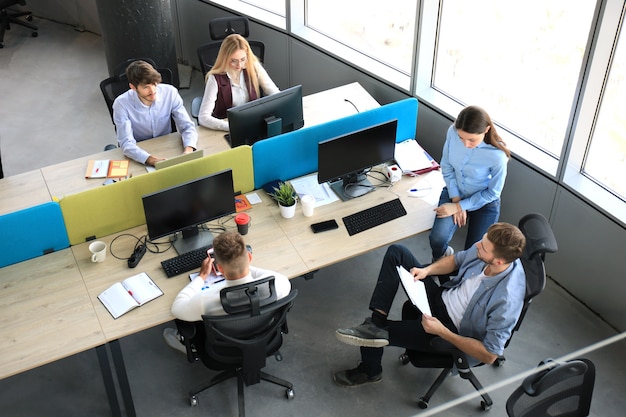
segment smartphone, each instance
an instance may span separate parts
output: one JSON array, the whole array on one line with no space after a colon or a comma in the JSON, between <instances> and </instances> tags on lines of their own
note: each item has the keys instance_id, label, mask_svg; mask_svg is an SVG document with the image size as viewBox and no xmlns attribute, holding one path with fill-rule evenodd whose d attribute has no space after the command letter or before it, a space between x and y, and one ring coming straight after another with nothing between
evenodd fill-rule
<instances>
[{"instance_id":1,"label":"smartphone","mask_svg":"<svg viewBox=\"0 0 626 417\"><path fill-rule=\"evenodd\" d=\"M217 264L215 256L213 252L213 248L209 248L207 251L207 255L213 258L213 273L218 276L221 276L222 274L217 268Z\"/></svg>"},{"instance_id":2,"label":"smartphone","mask_svg":"<svg viewBox=\"0 0 626 417\"><path fill-rule=\"evenodd\" d=\"M338 227L337 221L333 219L331 220L325 221L317 223L311 224L311 228L314 233L317 233L330 230L337 229Z\"/></svg>"}]
</instances>

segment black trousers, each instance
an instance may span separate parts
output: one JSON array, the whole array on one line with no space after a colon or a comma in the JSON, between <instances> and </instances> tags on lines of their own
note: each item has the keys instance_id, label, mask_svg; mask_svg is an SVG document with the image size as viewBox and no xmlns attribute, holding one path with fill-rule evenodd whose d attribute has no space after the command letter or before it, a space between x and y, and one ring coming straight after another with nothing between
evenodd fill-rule
<instances>
[{"instance_id":1,"label":"black trousers","mask_svg":"<svg viewBox=\"0 0 626 417\"><path fill-rule=\"evenodd\" d=\"M399 245L391 245L385 254L376 285L369 304L370 311L380 310L388 314L390 310L401 283L396 267L401 266L408 270L414 267L423 267L406 247ZM421 324L422 313L415 306L403 309L403 320L388 320L389 340L390 346L395 346L423 352L434 352L429 343L434 336L425 332ZM444 290L429 276L424 282L432 314L437 318L448 328L455 332L458 332L449 316L441 295ZM362 362L370 376L374 376L382 371L381 361L383 356L384 348L377 348L361 347Z\"/></svg>"}]
</instances>

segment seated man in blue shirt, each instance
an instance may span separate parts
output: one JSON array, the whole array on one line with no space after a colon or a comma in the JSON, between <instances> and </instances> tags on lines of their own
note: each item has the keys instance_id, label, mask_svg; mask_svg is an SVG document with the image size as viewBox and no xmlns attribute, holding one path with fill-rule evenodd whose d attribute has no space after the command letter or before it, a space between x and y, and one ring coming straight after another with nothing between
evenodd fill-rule
<instances>
[{"instance_id":1,"label":"seated man in blue shirt","mask_svg":"<svg viewBox=\"0 0 626 417\"><path fill-rule=\"evenodd\" d=\"M138 146L137 142L171 133L171 117L173 118L177 128L181 132L184 149L183 153L189 153L195 150L197 146L197 133L195 124L190 118L183 104L182 98L174 86L167 84L161 84L161 75L154 67L145 61L138 60L131 63L125 71L129 82L130 90L117 97L113 104L113 117L116 128L118 144L125 156L141 163L152 166L157 162L165 159L150 154Z\"/></svg>"},{"instance_id":2,"label":"seated man in blue shirt","mask_svg":"<svg viewBox=\"0 0 626 417\"><path fill-rule=\"evenodd\" d=\"M424 268L406 247L398 245L391 245L385 255L376 286L369 305L372 315L357 327L337 330L336 335L341 342L361 347L362 361L357 368L337 372L334 376L335 383L342 386L357 386L382 380L382 346L396 346L424 352L434 352L429 343L433 337L438 336L449 342L468 355L468 361L472 366L480 362L491 364L501 355L521 312L526 287L524 270L520 260L526 243L524 235L518 228L507 223L494 223L481 240L465 251L444 257ZM396 266L402 266L412 274L415 280L423 280L431 309L432 316L425 315L415 308L415 320L391 321L387 317L400 282ZM455 271L459 271L457 276L439 287L431 277Z\"/></svg>"}]
</instances>

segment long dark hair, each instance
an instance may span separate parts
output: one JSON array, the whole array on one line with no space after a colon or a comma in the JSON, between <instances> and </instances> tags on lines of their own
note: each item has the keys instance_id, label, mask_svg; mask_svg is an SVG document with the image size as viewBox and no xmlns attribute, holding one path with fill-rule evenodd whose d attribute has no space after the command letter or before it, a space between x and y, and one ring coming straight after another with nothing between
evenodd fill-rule
<instances>
[{"instance_id":1,"label":"long dark hair","mask_svg":"<svg viewBox=\"0 0 626 417\"><path fill-rule=\"evenodd\" d=\"M487 112L483 109L477 106L468 106L460 112L454 124L456 129L464 131L473 134L483 134L489 125L490 128L485 135L484 142L500 149L510 158L511 154L505 143L497 132L496 128Z\"/></svg>"}]
</instances>

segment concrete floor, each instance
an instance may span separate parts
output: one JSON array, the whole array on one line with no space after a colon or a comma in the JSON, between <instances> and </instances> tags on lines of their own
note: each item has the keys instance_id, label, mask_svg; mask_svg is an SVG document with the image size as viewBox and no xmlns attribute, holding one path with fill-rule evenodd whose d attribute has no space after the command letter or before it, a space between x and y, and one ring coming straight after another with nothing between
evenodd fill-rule
<instances>
[{"instance_id":1,"label":"concrete floor","mask_svg":"<svg viewBox=\"0 0 626 417\"><path fill-rule=\"evenodd\" d=\"M384 357L384 377L381 383L355 389L345 389L334 385L331 375L336 370L356 366L359 357L358 349L339 343L334 336L335 328L359 324L368 313L367 305L384 251L382 247L367 254L320 270L311 281L297 278L291 282L300 292L289 318L290 333L286 336L281 364L269 358L266 370L294 382L296 395L292 401L287 401L281 388L265 383L246 388L247 416L402 416L425 415L416 405L417 398L424 393L439 371L400 366L397 359L401 349L389 347ZM114 129L98 86L100 81L108 76L102 40L98 35L78 32L71 27L39 19L39 38L32 38L29 32L16 27L5 36L5 48L0 51L0 89L3 98L0 110L0 143L5 177L102 150L105 144L115 142ZM200 395L200 407L189 407L187 389L214 375L200 364L189 365L182 355L167 346L160 335L167 324L121 339L138 416L232 416L237 414L235 382L231 381ZM532 369L544 358L559 358L615 335L615 331L550 280L546 289L534 302L522 327L507 350L505 366L498 368L484 366L474 371L486 387ZM0 381L0 416L110 416L95 351L88 351ZM582 355L594 361L597 368L597 378L591 415L599 417L622 416L626 407L626 361L623 354L626 342L622 342ZM448 379L431 401L430 411L474 390L469 383L456 377ZM490 392L495 403L488 415L505 416L505 400L520 382L516 382ZM436 414L444 416L482 416L477 398ZM429 261L427 235L422 234L401 242L411 248L422 261ZM192 97L202 94L202 80L199 72L193 71L190 88L180 90L189 109ZM397 316L402 295L390 315ZM454 241L459 248L462 235Z\"/></svg>"}]
</instances>

